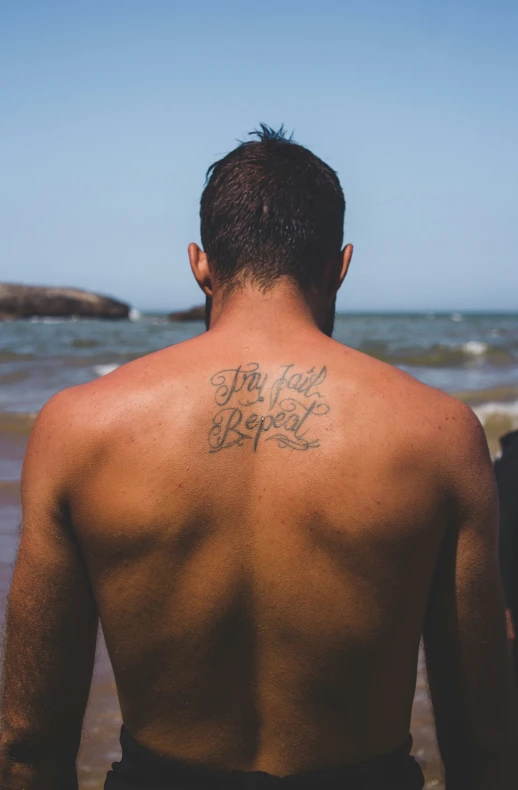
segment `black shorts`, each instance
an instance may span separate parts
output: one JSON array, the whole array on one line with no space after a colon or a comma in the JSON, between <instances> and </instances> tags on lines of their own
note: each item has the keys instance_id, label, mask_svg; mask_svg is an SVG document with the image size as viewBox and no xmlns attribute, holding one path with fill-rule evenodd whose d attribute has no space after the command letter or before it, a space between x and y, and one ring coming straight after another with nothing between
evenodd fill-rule
<instances>
[{"instance_id":1,"label":"black shorts","mask_svg":"<svg viewBox=\"0 0 518 790\"><path fill-rule=\"evenodd\" d=\"M106 778L105 790L258 790L277 787L283 790L296 790L304 788L342 790L423 790L424 778L420 767L410 754L412 743L411 736L404 746L389 754L361 764L317 771L303 774L279 777L262 772L252 772L234 771L226 773L191 766L182 762L159 756L146 749L133 740L123 726L120 738L122 753L120 762L114 763Z\"/></svg>"}]
</instances>

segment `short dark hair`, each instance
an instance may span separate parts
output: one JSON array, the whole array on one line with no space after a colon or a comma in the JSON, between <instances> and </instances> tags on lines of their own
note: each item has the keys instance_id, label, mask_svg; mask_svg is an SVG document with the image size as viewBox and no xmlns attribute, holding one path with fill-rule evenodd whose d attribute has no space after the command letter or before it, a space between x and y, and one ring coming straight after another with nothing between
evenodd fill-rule
<instances>
[{"instance_id":1,"label":"short dark hair","mask_svg":"<svg viewBox=\"0 0 518 790\"><path fill-rule=\"evenodd\" d=\"M319 282L320 274L333 257L339 253L342 245L345 208L344 195L336 172L306 148L294 142L292 136L287 136L283 126L277 131L261 123L260 129L250 133L259 139L243 143L209 168L200 206L201 240L211 266L222 285L231 287L237 283L247 280L266 290L279 277L286 276L295 281L304 292Z\"/></svg>"}]
</instances>

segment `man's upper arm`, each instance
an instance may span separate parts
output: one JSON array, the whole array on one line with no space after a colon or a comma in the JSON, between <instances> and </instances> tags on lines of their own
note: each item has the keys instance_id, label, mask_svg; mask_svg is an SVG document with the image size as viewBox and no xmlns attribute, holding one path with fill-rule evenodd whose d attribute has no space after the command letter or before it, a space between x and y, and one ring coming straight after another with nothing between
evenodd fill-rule
<instances>
[{"instance_id":1,"label":"man's upper arm","mask_svg":"<svg viewBox=\"0 0 518 790\"><path fill-rule=\"evenodd\" d=\"M475 416L461 406L456 432L451 436L451 448L443 459L451 482L451 518L446 530L431 591L424 631L427 665L438 738L449 788L465 787L498 790L513 786L518 774L512 764L515 758L512 748L518 745L516 689L507 648L504 600L498 564L498 511L495 481L483 431Z\"/></svg>"},{"instance_id":2,"label":"man's upper arm","mask_svg":"<svg viewBox=\"0 0 518 790\"><path fill-rule=\"evenodd\" d=\"M94 659L97 628L97 613L85 566L68 517L67 490L80 448L74 445L73 416L74 396L67 392L54 397L41 412L32 433L25 459L22 477L22 527L20 544L8 604L3 685L3 720L0 754L0 775L6 787L60 787L54 764L74 763L79 743L83 716L88 696ZM11 776L18 773L27 777L19 786Z\"/></svg>"}]
</instances>

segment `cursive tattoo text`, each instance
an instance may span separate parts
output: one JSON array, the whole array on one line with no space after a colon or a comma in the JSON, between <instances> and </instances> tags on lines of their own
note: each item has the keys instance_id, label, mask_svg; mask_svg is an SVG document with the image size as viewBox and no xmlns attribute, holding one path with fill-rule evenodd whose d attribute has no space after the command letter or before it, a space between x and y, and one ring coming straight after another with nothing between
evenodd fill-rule
<instances>
[{"instance_id":1,"label":"cursive tattoo text","mask_svg":"<svg viewBox=\"0 0 518 790\"><path fill-rule=\"evenodd\" d=\"M314 449L320 447L320 440L310 431L315 418L326 415L330 409L321 390L328 372L324 365L319 369L314 367L304 372L297 371L293 364L283 365L276 377L270 377L268 373L261 371L259 363L252 362L245 365L218 371L211 378L217 410L213 417L208 436L209 452L214 453L235 446L242 447L249 444L256 452L261 442L275 442L278 447L299 450Z\"/></svg>"}]
</instances>

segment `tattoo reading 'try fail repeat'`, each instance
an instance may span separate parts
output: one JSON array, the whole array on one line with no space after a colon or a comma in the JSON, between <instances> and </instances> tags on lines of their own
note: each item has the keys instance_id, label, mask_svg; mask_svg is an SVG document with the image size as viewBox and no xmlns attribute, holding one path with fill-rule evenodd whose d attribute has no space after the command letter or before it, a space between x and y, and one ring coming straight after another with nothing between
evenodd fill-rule
<instances>
[{"instance_id":1,"label":"tattoo reading 'try fail repeat'","mask_svg":"<svg viewBox=\"0 0 518 790\"><path fill-rule=\"evenodd\" d=\"M319 371L313 367L305 372L298 372L292 364L282 366L278 375L274 377L262 371L258 363L254 362L234 368L220 370L211 377L210 382L214 388L215 402L218 409L213 417L208 439L211 454L227 448L249 444L256 452L261 441L273 441L281 448L304 450L319 448L320 442L312 433L314 418L324 416L330 409L321 390L327 374L325 365Z\"/></svg>"}]
</instances>

